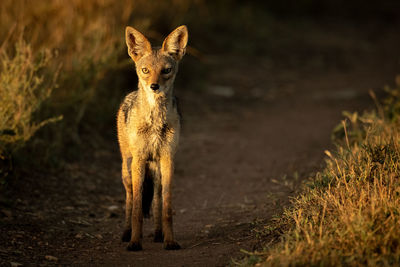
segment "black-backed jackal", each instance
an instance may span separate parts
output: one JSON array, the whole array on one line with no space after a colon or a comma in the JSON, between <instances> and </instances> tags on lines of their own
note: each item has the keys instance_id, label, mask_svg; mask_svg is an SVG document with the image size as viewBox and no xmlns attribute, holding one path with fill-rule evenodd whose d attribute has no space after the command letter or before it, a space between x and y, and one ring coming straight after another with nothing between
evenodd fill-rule
<instances>
[{"instance_id":1,"label":"black-backed jackal","mask_svg":"<svg viewBox=\"0 0 400 267\"><path fill-rule=\"evenodd\" d=\"M138 90L127 95L120 107L117 118L119 143L122 156L122 177L126 192L126 214L125 229L122 237L123 241L129 241L128 250L142 250L142 232L143 216L148 215L152 203L155 228L154 242L164 242L164 249L180 249L179 245L174 239L172 223L171 190L171 185L174 169L174 155L177 149L180 131L180 117L178 113L177 104L173 92L173 84L178 68L178 64L184 55L188 39L188 34L186 26L180 26L168 35L164 41L161 48L153 49L146 37L132 27L126 27L126 42L129 54L135 63L138 77Z\"/></svg>"}]
</instances>

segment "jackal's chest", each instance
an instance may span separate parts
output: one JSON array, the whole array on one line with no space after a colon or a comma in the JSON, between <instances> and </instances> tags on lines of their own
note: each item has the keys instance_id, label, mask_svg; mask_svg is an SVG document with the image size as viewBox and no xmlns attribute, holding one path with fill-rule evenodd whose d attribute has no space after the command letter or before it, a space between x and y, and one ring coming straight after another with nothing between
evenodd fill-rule
<instances>
[{"instance_id":1,"label":"jackal's chest","mask_svg":"<svg viewBox=\"0 0 400 267\"><path fill-rule=\"evenodd\" d=\"M159 154L161 150L165 147L171 146L171 142L172 142L175 131L171 128L167 122L156 124L151 124L145 123L137 125L136 130L131 137L135 147L139 149L143 153L147 154L147 153L155 155Z\"/></svg>"}]
</instances>

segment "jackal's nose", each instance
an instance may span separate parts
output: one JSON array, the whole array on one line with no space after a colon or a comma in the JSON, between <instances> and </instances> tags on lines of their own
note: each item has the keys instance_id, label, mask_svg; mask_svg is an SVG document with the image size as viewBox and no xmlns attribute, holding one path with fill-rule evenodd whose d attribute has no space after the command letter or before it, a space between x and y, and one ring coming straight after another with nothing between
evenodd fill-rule
<instances>
[{"instance_id":1,"label":"jackal's nose","mask_svg":"<svg viewBox=\"0 0 400 267\"><path fill-rule=\"evenodd\" d=\"M151 83L150 88L155 91L159 89L159 84L152 84Z\"/></svg>"}]
</instances>

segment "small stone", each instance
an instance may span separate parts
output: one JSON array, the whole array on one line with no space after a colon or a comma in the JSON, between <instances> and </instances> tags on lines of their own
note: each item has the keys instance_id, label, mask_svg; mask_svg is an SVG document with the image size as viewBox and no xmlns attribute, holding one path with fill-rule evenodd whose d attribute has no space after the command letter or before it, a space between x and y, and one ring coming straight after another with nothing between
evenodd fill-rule
<instances>
[{"instance_id":1,"label":"small stone","mask_svg":"<svg viewBox=\"0 0 400 267\"><path fill-rule=\"evenodd\" d=\"M23 264L16 262L10 262L11 267L16 267L23 266Z\"/></svg>"},{"instance_id":2,"label":"small stone","mask_svg":"<svg viewBox=\"0 0 400 267\"><path fill-rule=\"evenodd\" d=\"M79 233L75 235L75 238L79 239L83 239L83 234L81 233Z\"/></svg>"},{"instance_id":3,"label":"small stone","mask_svg":"<svg viewBox=\"0 0 400 267\"><path fill-rule=\"evenodd\" d=\"M113 206L109 206L108 209L110 211L115 211L119 209L119 207L115 205L111 205Z\"/></svg>"},{"instance_id":4,"label":"small stone","mask_svg":"<svg viewBox=\"0 0 400 267\"><path fill-rule=\"evenodd\" d=\"M45 258L46 260L53 261L58 261L58 258L50 255L46 255Z\"/></svg>"},{"instance_id":5,"label":"small stone","mask_svg":"<svg viewBox=\"0 0 400 267\"><path fill-rule=\"evenodd\" d=\"M215 95L221 96L223 97L227 97L229 98L235 95L235 92L233 88L229 86L222 86L217 85L213 86L210 86L209 88L209 92Z\"/></svg>"},{"instance_id":6,"label":"small stone","mask_svg":"<svg viewBox=\"0 0 400 267\"><path fill-rule=\"evenodd\" d=\"M186 213L187 209L181 209L178 211L182 214Z\"/></svg>"}]
</instances>

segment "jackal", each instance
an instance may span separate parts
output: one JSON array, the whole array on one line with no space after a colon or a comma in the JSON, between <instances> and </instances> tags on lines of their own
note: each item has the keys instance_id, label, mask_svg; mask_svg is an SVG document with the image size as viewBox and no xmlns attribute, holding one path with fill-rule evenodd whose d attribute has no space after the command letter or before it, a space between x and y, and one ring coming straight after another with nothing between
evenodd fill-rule
<instances>
[{"instance_id":1,"label":"jackal","mask_svg":"<svg viewBox=\"0 0 400 267\"><path fill-rule=\"evenodd\" d=\"M143 216L148 215L152 203L155 228L154 242L163 242L164 249L180 249L179 244L174 240L172 224L171 188L174 166L174 157L178 144L180 132L180 118L176 100L173 93L173 83L178 70L178 63L185 54L188 37L188 32L186 26L180 26L166 37L161 48L152 48L150 42L138 31L131 27L126 27L126 42L128 49L128 53L135 63L138 80L138 90L127 95L119 108L117 121L118 127L118 137L122 159L122 178L126 193L126 210L125 229L121 239L126 242L130 241L127 250L142 250L142 232Z\"/></svg>"}]
</instances>

